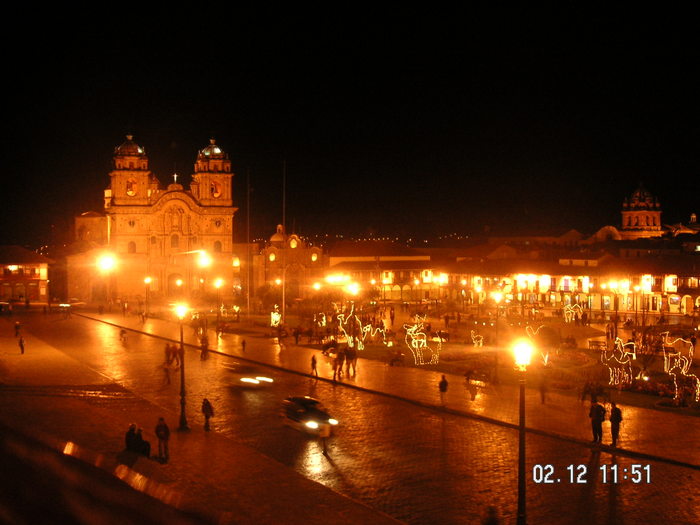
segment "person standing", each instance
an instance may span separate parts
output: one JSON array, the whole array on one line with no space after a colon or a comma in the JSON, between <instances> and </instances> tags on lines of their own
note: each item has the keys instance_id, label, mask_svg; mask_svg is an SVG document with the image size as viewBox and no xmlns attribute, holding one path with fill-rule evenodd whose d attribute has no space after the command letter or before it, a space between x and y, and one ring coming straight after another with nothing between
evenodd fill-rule
<instances>
[{"instance_id":1,"label":"person standing","mask_svg":"<svg viewBox=\"0 0 700 525\"><path fill-rule=\"evenodd\" d=\"M20 335L21 326L19 321L17 321L14 326L15 330L15 337L19 337Z\"/></svg>"},{"instance_id":2,"label":"person standing","mask_svg":"<svg viewBox=\"0 0 700 525\"><path fill-rule=\"evenodd\" d=\"M25 344L24 340L22 336L20 336L18 342L19 347L21 351L21 355L25 353Z\"/></svg>"},{"instance_id":3,"label":"person standing","mask_svg":"<svg viewBox=\"0 0 700 525\"><path fill-rule=\"evenodd\" d=\"M317 365L317 361L315 355L312 355L311 360L311 368L312 374L318 377Z\"/></svg>"},{"instance_id":4,"label":"person standing","mask_svg":"<svg viewBox=\"0 0 700 525\"><path fill-rule=\"evenodd\" d=\"M168 443L170 435L170 430L163 417L160 417L157 424L155 428L155 432L158 439L158 458L164 462L167 462L169 459L169 452Z\"/></svg>"},{"instance_id":5,"label":"person standing","mask_svg":"<svg viewBox=\"0 0 700 525\"><path fill-rule=\"evenodd\" d=\"M611 409L610 418L611 426L612 446L615 447L619 436L620 424L623 418L622 417L621 409L617 406L615 402L611 402Z\"/></svg>"},{"instance_id":6,"label":"person standing","mask_svg":"<svg viewBox=\"0 0 700 525\"><path fill-rule=\"evenodd\" d=\"M597 402L592 402L591 407L589 413L589 417L591 420L593 438L592 443L600 443L602 440L602 424L605 418L605 408Z\"/></svg>"},{"instance_id":7,"label":"person standing","mask_svg":"<svg viewBox=\"0 0 700 525\"><path fill-rule=\"evenodd\" d=\"M243 339L241 345L243 354L244 353L246 352L246 343L245 339Z\"/></svg>"},{"instance_id":8,"label":"person standing","mask_svg":"<svg viewBox=\"0 0 700 525\"><path fill-rule=\"evenodd\" d=\"M201 409L203 414L205 418L205 423L204 428L205 432L210 430L210 424L209 422L210 418L214 416L214 412L213 407L207 398L204 398L202 404Z\"/></svg>"},{"instance_id":9,"label":"person standing","mask_svg":"<svg viewBox=\"0 0 700 525\"><path fill-rule=\"evenodd\" d=\"M448 387L448 382L445 375L443 374L441 379L438 385L440 394L441 402L444 406L445 400L445 395L447 391Z\"/></svg>"}]
</instances>

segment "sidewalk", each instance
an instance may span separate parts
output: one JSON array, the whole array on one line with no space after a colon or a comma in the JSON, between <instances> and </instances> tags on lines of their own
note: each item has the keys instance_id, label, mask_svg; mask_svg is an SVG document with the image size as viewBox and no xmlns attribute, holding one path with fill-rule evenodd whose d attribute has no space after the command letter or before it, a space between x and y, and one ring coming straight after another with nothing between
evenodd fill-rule
<instances>
[{"instance_id":1,"label":"sidewalk","mask_svg":"<svg viewBox=\"0 0 700 525\"><path fill-rule=\"evenodd\" d=\"M476 400L472 402L463 377L447 374L449 388L442 405L437 385L441 374L430 370L408 367L390 367L381 362L359 358L357 376L343 377L339 384L374 392L426 406L434 407L483 419L497 424L517 427L519 417L517 385L504 384L480 388ZM624 420L621 427L618 453L663 460L700 470L700 418L670 412L623 405L619 405L623 412ZM294 344L290 336L284 346L292 351L280 352L276 339L267 336L268 329L246 327L238 334L225 334L219 338L213 329L208 334L210 349L229 355L303 374L309 374L311 355L317 355L319 373L322 379L332 380L332 362L316 350ZM535 432L585 444L590 443L592 435L588 415L589 404L578 401L572 396L550 391L542 405L539 390L526 388L526 425L529 432ZM167 339L179 341L179 327L177 323L156 319L148 319L143 325L137 317L125 317L115 314L104 315L86 314L87 317ZM185 329L185 343L199 346L192 330ZM604 423L604 443L610 443L609 422ZM241 352L242 339L246 340L246 354Z\"/></svg>"},{"instance_id":2,"label":"sidewalk","mask_svg":"<svg viewBox=\"0 0 700 525\"><path fill-rule=\"evenodd\" d=\"M393 519L307 479L301 475L247 446L213 432L209 433L194 427L189 432L177 432L177 419L164 414L171 429L170 462L162 465L150 459L123 453L125 430L132 421L144 427L145 439L152 439L155 414L163 413L161 408L139 398L29 333L24 334L28 350L21 356L8 319L2 319L0 327L0 420L8 426L33 437L65 454L77 457L118 477L135 488L207 523L305 524L326 522L355 524L396 523ZM167 323L152 323L162 330L179 329ZM152 453L157 453L157 443L151 441Z\"/></svg>"}]
</instances>

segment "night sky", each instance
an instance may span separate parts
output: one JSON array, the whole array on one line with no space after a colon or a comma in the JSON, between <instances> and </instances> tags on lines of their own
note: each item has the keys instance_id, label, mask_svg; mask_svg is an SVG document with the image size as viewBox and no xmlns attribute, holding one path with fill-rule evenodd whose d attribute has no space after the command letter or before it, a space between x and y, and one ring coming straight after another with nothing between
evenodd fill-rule
<instances>
[{"instance_id":1,"label":"night sky","mask_svg":"<svg viewBox=\"0 0 700 525\"><path fill-rule=\"evenodd\" d=\"M698 207L698 114L697 49L643 38L632 41L614 31L580 32L555 40L530 41L521 35L477 37L458 24L424 33L414 26L368 30L348 27L315 33L290 21L285 31L235 20L224 33L189 34L180 27L121 32L101 27L10 42L5 51L12 96L6 97L0 242L35 246L61 238L75 214L102 209L102 192L108 185L113 151L129 132L148 153L151 168L165 186L176 170L187 187L197 152L213 137L230 156L234 171L234 204L240 208L235 240L244 241L247 174L251 183L251 237L271 235L282 216L282 172L286 162L287 228L306 235L434 237L451 233L474 236L483 233L552 233L574 227L589 234L606 224L618 225L621 201L641 182L662 201L664 223L684 222Z\"/></svg>"}]
</instances>

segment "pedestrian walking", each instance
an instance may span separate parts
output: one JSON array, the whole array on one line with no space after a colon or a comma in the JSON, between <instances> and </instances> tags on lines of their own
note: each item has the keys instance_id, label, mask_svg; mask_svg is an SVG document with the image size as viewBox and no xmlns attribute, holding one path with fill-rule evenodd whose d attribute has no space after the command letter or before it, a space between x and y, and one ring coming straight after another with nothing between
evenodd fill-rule
<instances>
[{"instance_id":1,"label":"pedestrian walking","mask_svg":"<svg viewBox=\"0 0 700 525\"><path fill-rule=\"evenodd\" d=\"M244 353L246 352L246 343L245 339L243 339L241 345L243 354Z\"/></svg>"},{"instance_id":2,"label":"pedestrian walking","mask_svg":"<svg viewBox=\"0 0 700 525\"><path fill-rule=\"evenodd\" d=\"M25 342L22 336L20 336L18 342L19 347L22 355L23 354L25 353Z\"/></svg>"},{"instance_id":3,"label":"pedestrian walking","mask_svg":"<svg viewBox=\"0 0 700 525\"><path fill-rule=\"evenodd\" d=\"M602 440L602 424L605 418L605 408L597 402L592 402L591 407L589 411L589 417L591 420L593 438L592 443L600 443Z\"/></svg>"},{"instance_id":4,"label":"pedestrian walking","mask_svg":"<svg viewBox=\"0 0 700 525\"><path fill-rule=\"evenodd\" d=\"M210 424L209 422L210 418L214 416L214 411L213 407L207 398L204 398L202 404L201 409L203 414L205 418L205 423L204 428L205 432L210 430Z\"/></svg>"},{"instance_id":5,"label":"pedestrian walking","mask_svg":"<svg viewBox=\"0 0 700 525\"><path fill-rule=\"evenodd\" d=\"M317 361L315 355L312 355L311 360L311 368L312 374L314 374L317 378L318 376L317 365Z\"/></svg>"},{"instance_id":6,"label":"pedestrian walking","mask_svg":"<svg viewBox=\"0 0 700 525\"><path fill-rule=\"evenodd\" d=\"M20 335L21 326L19 321L18 321L14 323L15 333L15 337L19 337Z\"/></svg>"},{"instance_id":7,"label":"pedestrian walking","mask_svg":"<svg viewBox=\"0 0 700 525\"><path fill-rule=\"evenodd\" d=\"M623 419L621 409L617 406L615 402L611 402L611 407L610 420L611 426L612 446L615 447L619 436L620 424Z\"/></svg>"},{"instance_id":8,"label":"pedestrian walking","mask_svg":"<svg viewBox=\"0 0 700 525\"><path fill-rule=\"evenodd\" d=\"M440 394L441 402L444 406L445 399L444 398L446 393L448 389L448 382L445 375L443 374L441 379L438 385Z\"/></svg>"},{"instance_id":9,"label":"pedestrian walking","mask_svg":"<svg viewBox=\"0 0 700 525\"><path fill-rule=\"evenodd\" d=\"M158 439L158 457L161 461L166 462L169 460L169 452L168 443L170 435L170 430L163 417L160 417L157 424L155 428L155 432Z\"/></svg>"}]
</instances>

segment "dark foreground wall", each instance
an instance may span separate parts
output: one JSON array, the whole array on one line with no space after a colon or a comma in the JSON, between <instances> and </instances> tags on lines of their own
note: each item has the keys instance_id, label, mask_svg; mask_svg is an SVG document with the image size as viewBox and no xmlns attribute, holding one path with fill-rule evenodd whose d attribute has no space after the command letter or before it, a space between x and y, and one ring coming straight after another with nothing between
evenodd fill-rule
<instances>
[{"instance_id":1,"label":"dark foreground wall","mask_svg":"<svg viewBox=\"0 0 700 525\"><path fill-rule=\"evenodd\" d=\"M84 524L88 525L131 524L182 524L193 525L205 522L183 513L133 489L107 472L72 457L60 453L7 427L0 425L0 523L36 525L41 524Z\"/></svg>"}]
</instances>

